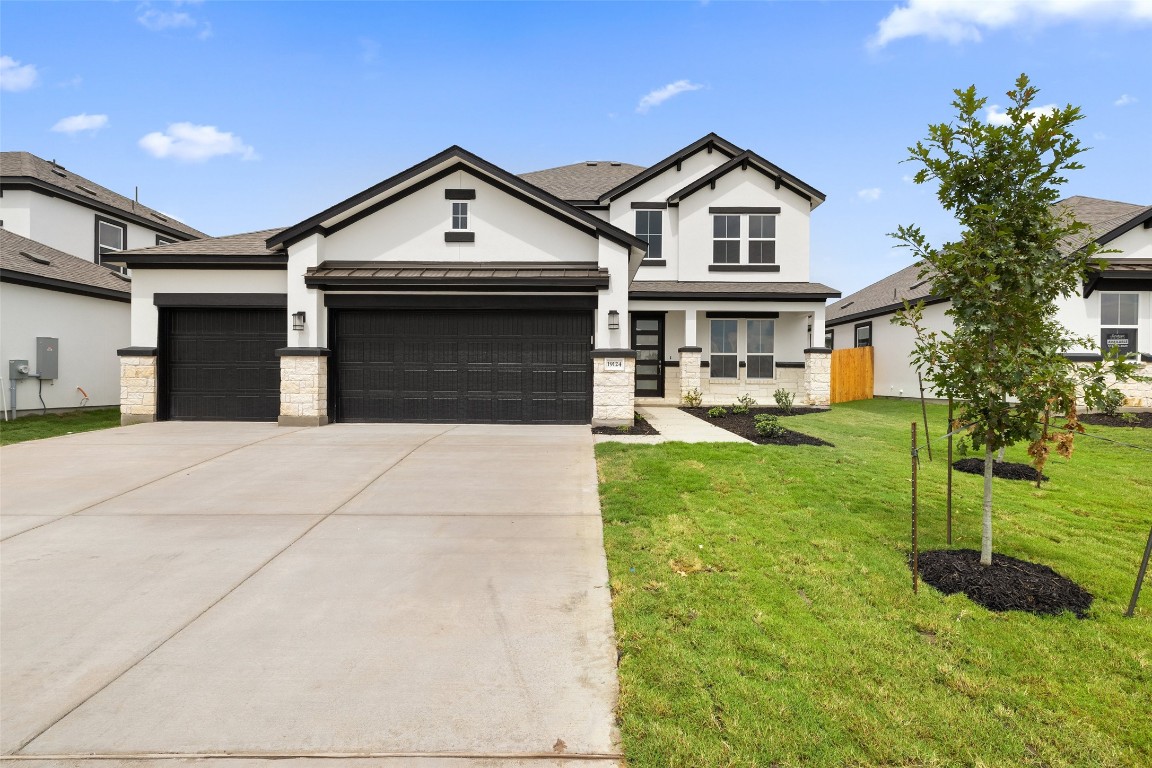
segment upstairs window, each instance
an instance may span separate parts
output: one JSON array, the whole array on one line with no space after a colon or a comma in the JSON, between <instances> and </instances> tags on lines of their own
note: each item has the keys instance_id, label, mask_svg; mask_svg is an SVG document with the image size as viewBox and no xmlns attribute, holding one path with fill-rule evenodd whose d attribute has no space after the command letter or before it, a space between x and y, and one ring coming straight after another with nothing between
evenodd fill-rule
<instances>
[{"instance_id":1,"label":"upstairs window","mask_svg":"<svg viewBox=\"0 0 1152 768\"><path fill-rule=\"evenodd\" d=\"M638 238L648 243L649 247L645 259L662 259L662 218L663 212L659 210L637 210L636 215L636 234Z\"/></svg>"},{"instance_id":2,"label":"upstairs window","mask_svg":"<svg viewBox=\"0 0 1152 768\"><path fill-rule=\"evenodd\" d=\"M1110 293L1100 292L1101 346L1108 351L1118 350L1126 354L1135 354L1138 350L1139 293Z\"/></svg>"},{"instance_id":3,"label":"upstairs window","mask_svg":"<svg viewBox=\"0 0 1152 768\"><path fill-rule=\"evenodd\" d=\"M104 256L124 250L126 246L127 229L125 224L101 217L96 217L96 244L95 263L102 264ZM108 265L110 269L123 272L123 268L116 266Z\"/></svg>"},{"instance_id":4,"label":"upstairs window","mask_svg":"<svg viewBox=\"0 0 1152 768\"><path fill-rule=\"evenodd\" d=\"M740 215L713 215L714 237L713 264L738 264L740 260Z\"/></svg>"},{"instance_id":5,"label":"upstairs window","mask_svg":"<svg viewBox=\"0 0 1152 768\"><path fill-rule=\"evenodd\" d=\"M465 202L452 202L451 229L456 230L467 230L469 227L469 203Z\"/></svg>"},{"instance_id":6,"label":"upstairs window","mask_svg":"<svg viewBox=\"0 0 1152 768\"><path fill-rule=\"evenodd\" d=\"M749 215L749 264L775 264L775 257L776 217L772 215Z\"/></svg>"}]
</instances>

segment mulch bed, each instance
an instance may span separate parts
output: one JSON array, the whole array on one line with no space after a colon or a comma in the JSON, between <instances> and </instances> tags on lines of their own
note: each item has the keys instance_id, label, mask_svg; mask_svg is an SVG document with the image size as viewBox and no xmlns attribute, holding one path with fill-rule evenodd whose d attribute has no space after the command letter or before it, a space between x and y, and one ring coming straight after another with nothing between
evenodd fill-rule
<instances>
[{"instance_id":1,"label":"mulch bed","mask_svg":"<svg viewBox=\"0 0 1152 768\"><path fill-rule=\"evenodd\" d=\"M660 435L659 431L654 428L651 424L637 415L634 419L634 423L630 426L620 427L601 426L592 428L592 433L602 435Z\"/></svg>"},{"instance_id":2,"label":"mulch bed","mask_svg":"<svg viewBox=\"0 0 1152 768\"><path fill-rule=\"evenodd\" d=\"M681 410L758 444L764 444L794 446L802 445L819 446L834 446L827 441L801 433L785 429L783 435L769 438L759 435L755 430L755 414L766 413L785 418L781 409L774 407L753 407L748 414L734 414L729 411L728 415L720 418L711 418L707 415L708 407L682 407ZM805 413L825 413L829 409L804 407L806 408L793 408L790 415L801 415Z\"/></svg>"},{"instance_id":3,"label":"mulch bed","mask_svg":"<svg viewBox=\"0 0 1152 768\"><path fill-rule=\"evenodd\" d=\"M1011 480L1022 480L1035 482L1037 478L1037 472L1035 468L1027 464L1008 462L994 462L993 469L993 477ZM966 458L953 463L953 468L958 471L983 476L984 472L984 459L978 458ZM1040 479L1048 482L1049 477L1041 474Z\"/></svg>"},{"instance_id":4,"label":"mulch bed","mask_svg":"<svg viewBox=\"0 0 1152 768\"><path fill-rule=\"evenodd\" d=\"M919 553L919 567L922 580L945 594L963 593L974 602L996 612L1015 610L1053 616L1068 611L1083 619L1092 605L1093 596L1077 584L1046 566L994 553L991 566L980 566L980 552L973 550L937 550Z\"/></svg>"},{"instance_id":5,"label":"mulch bed","mask_svg":"<svg viewBox=\"0 0 1152 768\"><path fill-rule=\"evenodd\" d=\"M1152 428L1152 412L1129 412L1123 415L1136 418L1130 422L1119 415L1111 416L1102 413L1084 414L1079 416L1079 421L1084 424L1097 426L1124 427Z\"/></svg>"}]
</instances>

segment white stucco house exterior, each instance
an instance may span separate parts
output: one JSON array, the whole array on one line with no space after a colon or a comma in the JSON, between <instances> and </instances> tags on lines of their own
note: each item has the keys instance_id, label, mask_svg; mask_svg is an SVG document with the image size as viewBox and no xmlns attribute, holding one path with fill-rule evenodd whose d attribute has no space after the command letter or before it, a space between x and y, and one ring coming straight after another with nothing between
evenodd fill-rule
<instances>
[{"instance_id":1,"label":"white stucco house exterior","mask_svg":"<svg viewBox=\"0 0 1152 768\"><path fill-rule=\"evenodd\" d=\"M1069 359L1087 361L1100 359L1099 348L1119 346L1142 365L1141 375L1152 375L1152 207L1080 196L1073 196L1055 204L1089 226L1078 241L1064 246L1068 253L1093 240L1110 253L1102 254L1108 268L1094 273L1078 293L1058 302L1058 320L1077 336L1094 338L1098 347L1066 350ZM915 342L912 329L892 324L892 318L905 302L925 301L924 324L930 329L948 331L954 326L946 313L951 305L948 297L931 296L929 282L919 277L920 265L913 264L829 306L826 344L837 349L871 345L874 351L874 395L878 397L919 397L919 382L910 355ZM1152 406L1152 384L1130 381L1117 387L1127 395L1131 406Z\"/></svg>"},{"instance_id":2,"label":"white stucco house exterior","mask_svg":"<svg viewBox=\"0 0 1152 768\"><path fill-rule=\"evenodd\" d=\"M452 147L290 227L116 253L115 261L132 269L132 344L121 350L124 422L176 419L276 420L281 424L320 425L333 421L406 421L630 424L636 402L678 401L689 388L726 403L744 391L763 397L782 386L795 390L800 402L828 402L828 351L810 341L823 338L825 301L840 294L809 280L809 215L825 199L820 192L756 155L711 133L649 168L595 160L517 176L459 147Z\"/></svg>"},{"instance_id":3,"label":"white stucco house exterior","mask_svg":"<svg viewBox=\"0 0 1152 768\"><path fill-rule=\"evenodd\" d=\"M201 237L205 234L99 185L59 165L26 152L4 152L0 154L0 361L5 410L12 409L12 393L16 395L16 413L74 408L80 406L117 406L120 401L120 373L115 351L130 341L130 279L121 267L104 263L108 253ZM29 376L23 376L12 361L28 361Z\"/></svg>"}]
</instances>

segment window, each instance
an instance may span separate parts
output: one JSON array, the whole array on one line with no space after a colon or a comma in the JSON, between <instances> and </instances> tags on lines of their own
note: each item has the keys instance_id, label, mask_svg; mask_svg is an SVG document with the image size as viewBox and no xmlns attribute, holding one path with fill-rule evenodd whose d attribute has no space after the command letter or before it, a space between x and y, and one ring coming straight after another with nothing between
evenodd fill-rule
<instances>
[{"instance_id":1,"label":"window","mask_svg":"<svg viewBox=\"0 0 1152 768\"><path fill-rule=\"evenodd\" d=\"M749 215L749 264L775 264L775 231L776 217L771 215Z\"/></svg>"},{"instance_id":2,"label":"window","mask_svg":"<svg viewBox=\"0 0 1152 768\"><path fill-rule=\"evenodd\" d=\"M155 243L157 246L162 245L178 242L174 239L157 234L155 237Z\"/></svg>"},{"instance_id":3,"label":"window","mask_svg":"<svg viewBox=\"0 0 1152 768\"><path fill-rule=\"evenodd\" d=\"M467 202L452 202L451 230L468 230L469 206Z\"/></svg>"},{"instance_id":4,"label":"window","mask_svg":"<svg viewBox=\"0 0 1152 768\"><path fill-rule=\"evenodd\" d=\"M774 320L768 319L753 319L747 321L747 376L751 379L774 379Z\"/></svg>"},{"instance_id":5,"label":"window","mask_svg":"<svg viewBox=\"0 0 1152 768\"><path fill-rule=\"evenodd\" d=\"M714 215L714 247L713 262L717 264L738 264L740 249L740 215Z\"/></svg>"},{"instance_id":6,"label":"window","mask_svg":"<svg viewBox=\"0 0 1152 768\"><path fill-rule=\"evenodd\" d=\"M1139 310L1139 293L1106 293L1100 292L1101 346L1108 351L1117 350L1127 354L1134 354L1138 351L1137 338Z\"/></svg>"},{"instance_id":7,"label":"window","mask_svg":"<svg viewBox=\"0 0 1152 768\"><path fill-rule=\"evenodd\" d=\"M854 346L858 348L861 347L872 347L872 322L867 322L854 325Z\"/></svg>"},{"instance_id":8,"label":"window","mask_svg":"<svg viewBox=\"0 0 1152 768\"><path fill-rule=\"evenodd\" d=\"M103 256L124 250L126 246L126 225L115 221L97 216L96 221L96 247L95 262L101 265ZM114 270L124 272L123 268L112 266L108 267Z\"/></svg>"},{"instance_id":9,"label":"window","mask_svg":"<svg viewBox=\"0 0 1152 768\"><path fill-rule=\"evenodd\" d=\"M834 349L834 339L835 329L826 329L825 334L824 343L824 347L828 349Z\"/></svg>"},{"instance_id":10,"label":"window","mask_svg":"<svg viewBox=\"0 0 1152 768\"><path fill-rule=\"evenodd\" d=\"M737 378L737 370L738 321L734 319L712 319L711 324L710 361L710 378Z\"/></svg>"},{"instance_id":11,"label":"window","mask_svg":"<svg viewBox=\"0 0 1152 768\"><path fill-rule=\"evenodd\" d=\"M646 258L651 259L662 259L662 210L637 210L636 215L636 234L638 238L647 242L649 246Z\"/></svg>"}]
</instances>

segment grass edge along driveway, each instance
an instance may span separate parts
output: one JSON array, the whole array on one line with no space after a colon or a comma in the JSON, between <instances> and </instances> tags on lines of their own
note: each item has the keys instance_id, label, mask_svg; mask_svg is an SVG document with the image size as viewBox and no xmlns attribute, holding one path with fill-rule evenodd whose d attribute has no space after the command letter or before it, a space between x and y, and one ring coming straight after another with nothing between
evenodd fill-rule
<instances>
[{"instance_id":1,"label":"grass edge along driveway","mask_svg":"<svg viewBox=\"0 0 1152 768\"><path fill-rule=\"evenodd\" d=\"M120 426L120 413L118 408L100 408L55 413L26 415L11 421L0 420L0 446L21 442Z\"/></svg>"},{"instance_id":2,"label":"grass edge along driveway","mask_svg":"<svg viewBox=\"0 0 1152 768\"><path fill-rule=\"evenodd\" d=\"M1146 589L1135 618L1123 618L1152 515L1150 454L1080 437L1072 460L1052 459L1045 470L1053 480L1038 490L1028 483L995 480L994 546L999 552L1047 564L1096 596L1089 619L989 612L960 595L946 597L926 586L913 596L906 559L909 546L908 424L918 416L919 403L875 400L835 406L830 413L790 418L787 426L831 441L835 448L673 443L649 446L606 443L596 447L620 662L619 720L629 766L840 766L844 765L1139 766L1152 764L1152 591ZM945 464L941 442L934 463L923 462L921 476L921 548L944 547ZM980 477L956 473L954 547L979 548ZM1151 431L1089 427L1090 432L1152 448ZM929 407L933 435L943 433L944 408ZM1015 446L1006 460L1027 461L1023 446Z\"/></svg>"}]
</instances>

